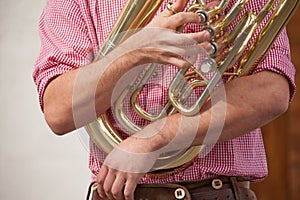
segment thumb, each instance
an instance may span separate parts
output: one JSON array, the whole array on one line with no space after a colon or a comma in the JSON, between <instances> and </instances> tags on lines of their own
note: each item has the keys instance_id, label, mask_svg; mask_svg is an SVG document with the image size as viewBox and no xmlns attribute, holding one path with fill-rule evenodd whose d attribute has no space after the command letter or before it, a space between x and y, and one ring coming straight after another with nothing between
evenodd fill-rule
<instances>
[{"instance_id":1,"label":"thumb","mask_svg":"<svg viewBox=\"0 0 300 200\"><path fill-rule=\"evenodd\" d=\"M173 7L176 12L180 12L184 11L185 6L186 7L188 0L177 0L173 3Z\"/></svg>"}]
</instances>

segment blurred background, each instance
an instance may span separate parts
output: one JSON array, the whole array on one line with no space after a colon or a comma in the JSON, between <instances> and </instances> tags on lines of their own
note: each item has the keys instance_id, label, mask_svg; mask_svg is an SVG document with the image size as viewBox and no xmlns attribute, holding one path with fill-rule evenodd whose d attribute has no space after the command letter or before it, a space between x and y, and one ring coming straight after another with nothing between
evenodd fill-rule
<instances>
[{"instance_id":1,"label":"blurred background","mask_svg":"<svg viewBox=\"0 0 300 200\"><path fill-rule=\"evenodd\" d=\"M32 79L33 65L38 54L40 46L38 27L38 20L46 1L20 0L5 1L0 0L0 89L1 93L0 102L1 119L0 126L0 200L16 200L20 199L29 200L65 200L69 199L78 200L84 200L85 196L90 179L90 174L87 166L88 160L88 153L84 147L76 134L69 134L66 136L60 137L53 135L46 125L38 103L36 89Z\"/></svg>"},{"instance_id":2,"label":"blurred background","mask_svg":"<svg viewBox=\"0 0 300 200\"><path fill-rule=\"evenodd\" d=\"M26 0L0 1L0 89L1 93L0 104L1 117L0 124L0 200L15 200L19 199L34 200L59 200L67 199L80 200L84 199L90 178L90 174L87 167L88 159L88 153L82 144L77 134L70 134L62 137L54 136L46 125L39 107L35 86L31 77L34 62L38 54L40 44L38 32L38 20L46 0L40 1ZM261 200L287 199L292 200L300 199L298 190L300 186L300 124L300 93L298 93L286 114L264 128L269 165L270 175L263 183L252 184ZM300 37L298 36L300 24L300 11L298 11L288 26L291 42L293 61L296 66L300 66ZM299 72L296 79L300 85Z\"/></svg>"},{"instance_id":3,"label":"blurred background","mask_svg":"<svg viewBox=\"0 0 300 200\"><path fill-rule=\"evenodd\" d=\"M263 128L263 133L267 153L269 168L269 175L265 181L257 184L252 184L252 186L258 195L259 199L266 200L300 200L300 195L299 191L300 187L300 89L300 38L299 34L300 28L300 7L298 9L287 26L288 34L290 39L292 59L297 71L296 75L297 93L287 112L283 115Z\"/></svg>"}]
</instances>

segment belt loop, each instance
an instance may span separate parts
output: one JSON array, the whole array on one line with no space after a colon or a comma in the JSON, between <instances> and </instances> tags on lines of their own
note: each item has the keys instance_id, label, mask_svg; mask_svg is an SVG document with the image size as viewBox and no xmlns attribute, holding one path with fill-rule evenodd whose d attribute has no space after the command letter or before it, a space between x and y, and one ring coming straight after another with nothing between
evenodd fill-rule
<instances>
[{"instance_id":1,"label":"belt loop","mask_svg":"<svg viewBox=\"0 0 300 200\"><path fill-rule=\"evenodd\" d=\"M235 198L235 200L240 200L240 192L236 177L230 177L230 180L232 187Z\"/></svg>"}]
</instances>

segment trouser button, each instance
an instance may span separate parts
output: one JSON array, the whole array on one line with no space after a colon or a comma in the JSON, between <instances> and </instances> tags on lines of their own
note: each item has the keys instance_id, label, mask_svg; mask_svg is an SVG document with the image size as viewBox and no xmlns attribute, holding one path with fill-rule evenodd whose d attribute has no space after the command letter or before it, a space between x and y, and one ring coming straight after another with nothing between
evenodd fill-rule
<instances>
[{"instance_id":1,"label":"trouser button","mask_svg":"<svg viewBox=\"0 0 300 200\"><path fill-rule=\"evenodd\" d=\"M184 199L185 195L185 193L184 189L180 188L177 188L175 191L175 195L176 199L178 199L179 200Z\"/></svg>"},{"instance_id":2,"label":"trouser button","mask_svg":"<svg viewBox=\"0 0 300 200\"><path fill-rule=\"evenodd\" d=\"M213 179L212 183L212 187L217 190L222 188L223 186L223 184L221 180L219 179Z\"/></svg>"}]
</instances>

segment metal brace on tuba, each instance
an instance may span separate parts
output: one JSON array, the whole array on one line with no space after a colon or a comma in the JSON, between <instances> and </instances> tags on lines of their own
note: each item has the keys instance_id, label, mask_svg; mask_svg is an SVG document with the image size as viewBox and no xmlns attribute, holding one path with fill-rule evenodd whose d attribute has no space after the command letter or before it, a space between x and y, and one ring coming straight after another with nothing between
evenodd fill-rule
<instances>
[{"instance_id":1,"label":"metal brace on tuba","mask_svg":"<svg viewBox=\"0 0 300 200\"><path fill-rule=\"evenodd\" d=\"M259 64L298 6L300 2L300 0L269 0L262 8L260 12L256 14L254 11L248 10L231 33L223 39L221 45L230 46L229 52L222 61L215 62L213 58L202 64L198 69L194 69L194 76L198 76L208 71L217 70L230 81L231 79L247 75ZM168 91L168 95L169 99L160 114L154 115L146 112L137 102L137 97L143 86L151 76L155 69L155 65L151 65L146 68L143 79L131 97L131 103L132 109L138 113L141 117L149 121L154 121L166 115L166 110L172 110L167 113L170 115L176 112L180 112L184 115L191 116L198 114L202 106L210 96L209 91L216 86L220 79L220 76L214 76L208 80L202 77L198 77L197 81L189 81L187 73L188 69L180 69L170 85ZM119 33L134 30L145 26L153 17L164 0L128 0L125 5L117 21L100 52L100 58L105 56L108 53L117 45L129 36L125 34L120 37L115 37ZM221 36L223 31L232 23L241 12L249 0L236 0L234 5L225 17L217 24L211 22L211 18L222 13L228 6L230 0L220 0L220 3L214 9L209 9L205 0L196 0L187 8L187 12L194 12L198 14L207 21L203 26L213 34L213 40ZM107 113L100 115L97 120L85 126L85 128L91 138L96 145L108 153L117 145L122 141L121 135L113 126L110 122ZM151 170L153 171L178 167L190 161L200 152L203 147L203 146L192 147L182 152L171 155L158 157L158 160L162 160L164 164L160 166L156 165ZM113 112L116 117L118 122L129 132L133 134L142 129L132 121L125 115L123 105L124 98L131 89L132 85L129 85L120 96L114 106ZM197 87L204 87L203 92L193 105L187 106L181 102ZM267 21L257 36L253 37L256 30L266 18L268 16ZM248 50L244 52L248 44L254 38L254 41ZM233 68L237 61L239 61L238 66ZM182 91L183 86L188 90Z\"/></svg>"}]
</instances>

